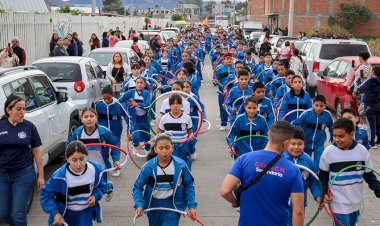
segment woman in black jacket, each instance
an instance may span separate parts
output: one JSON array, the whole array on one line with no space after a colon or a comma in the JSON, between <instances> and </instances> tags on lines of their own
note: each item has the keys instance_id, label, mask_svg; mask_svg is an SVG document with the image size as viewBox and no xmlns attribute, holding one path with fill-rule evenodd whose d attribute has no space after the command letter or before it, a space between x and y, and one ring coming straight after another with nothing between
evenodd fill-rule
<instances>
[{"instance_id":1,"label":"woman in black jacket","mask_svg":"<svg viewBox=\"0 0 380 226\"><path fill-rule=\"evenodd\" d=\"M51 38L50 45L50 52L49 56L54 56L53 53L55 46L56 46L59 39L58 33L55 32L55 34L54 32Z\"/></svg>"},{"instance_id":2,"label":"woman in black jacket","mask_svg":"<svg viewBox=\"0 0 380 226\"><path fill-rule=\"evenodd\" d=\"M258 52L262 53L265 53L270 52L271 48L271 45L268 38L264 38L264 42L261 44L260 51Z\"/></svg>"}]
</instances>

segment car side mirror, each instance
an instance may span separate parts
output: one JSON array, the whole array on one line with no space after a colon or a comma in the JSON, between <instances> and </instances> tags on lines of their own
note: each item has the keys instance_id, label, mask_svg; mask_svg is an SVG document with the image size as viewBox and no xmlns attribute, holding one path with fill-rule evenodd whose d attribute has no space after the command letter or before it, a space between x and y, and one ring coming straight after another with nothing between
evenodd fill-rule
<instances>
[{"instance_id":1,"label":"car side mirror","mask_svg":"<svg viewBox=\"0 0 380 226\"><path fill-rule=\"evenodd\" d=\"M323 71L319 71L317 74L318 77L322 77L320 78L323 79L324 75Z\"/></svg>"},{"instance_id":2,"label":"car side mirror","mask_svg":"<svg viewBox=\"0 0 380 226\"><path fill-rule=\"evenodd\" d=\"M59 104L63 102L67 102L68 100L68 95L67 91L63 91L59 90L61 91L57 91L57 104Z\"/></svg>"}]
</instances>

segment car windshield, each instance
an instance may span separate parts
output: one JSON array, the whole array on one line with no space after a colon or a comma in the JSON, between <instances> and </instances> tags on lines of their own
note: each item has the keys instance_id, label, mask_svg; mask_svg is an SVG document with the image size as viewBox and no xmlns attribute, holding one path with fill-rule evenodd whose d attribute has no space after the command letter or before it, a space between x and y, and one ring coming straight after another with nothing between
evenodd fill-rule
<instances>
[{"instance_id":1,"label":"car windshield","mask_svg":"<svg viewBox=\"0 0 380 226\"><path fill-rule=\"evenodd\" d=\"M32 65L35 66L42 71L50 78L52 82L72 82L81 81L82 79L81 72L79 64L71 63L58 62L58 63L54 62L50 62L48 63L40 63Z\"/></svg>"},{"instance_id":2,"label":"car windshield","mask_svg":"<svg viewBox=\"0 0 380 226\"><path fill-rule=\"evenodd\" d=\"M131 48L133 41L129 40L127 41L120 41L116 43L114 47L125 48Z\"/></svg>"},{"instance_id":3,"label":"car windshield","mask_svg":"<svg viewBox=\"0 0 380 226\"><path fill-rule=\"evenodd\" d=\"M162 32L162 34L165 40L166 41L172 38L175 39L176 37L176 33L174 32Z\"/></svg>"},{"instance_id":4,"label":"car windshield","mask_svg":"<svg viewBox=\"0 0 380 226\"><path fill-rule=\"evenodd\" d=\"M95 60L99 65L103 66L107 66L112 60L112 59L114 52L92 52L87 56ZM122 53L122 57L124 60L124 62L127 58L126 53Z\"/></svg>"},{"instance_id":5,"label":"car windshield","mask_svg":"<svg viewBox=\"0 0 380 226\"><path fill-rule=\"evenodd\" d=\"M368 49L366 45L358 44L324 44L321 49L320 56L321 59L332 60L338 57L345 56L356 56L361 52L368 52Z\"/></svg>"}]
</instances>

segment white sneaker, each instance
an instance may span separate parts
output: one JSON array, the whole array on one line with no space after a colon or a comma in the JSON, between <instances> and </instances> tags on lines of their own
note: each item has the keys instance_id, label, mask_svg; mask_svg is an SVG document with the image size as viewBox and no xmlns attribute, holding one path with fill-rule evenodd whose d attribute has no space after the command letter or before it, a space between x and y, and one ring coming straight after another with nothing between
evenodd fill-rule
<instances>
[{"instance_id":1,"label":"white sneaker","mask_svg":"<svg viewBox=\"0 0 380 226\"><path fill-rule=\"evenodd\" d=\"M220 126L219 130L221 131L225 131L226 130L226 126Z\"/></svg>"},{"instance_id":2,"label":"white sneaker","mask_svg":"<svg viewBox=\"0 0 380 226\"><path fill-rule=\"evenodd\" d=\"M107 182L107 183L109 187L107 190L105 200L106 202L110 202L112 200L113 194L113 183L110 181Z\"/></svg>"},{"instance_id":3,"label":"white sneaker","mask_svg":"<svg viewBox=\"0 0 380 226\"><path fill-rule=\"evenodd\" d=\"M152 121L151 119L150 124L152 127L155 125L155 121L153 120Z\"/></svg>"},{"instance_id":4,"label":"white sneaker","mask_svg":"<svg viewBox=\"0 0 380 226\"><path fill-rule=\"evenodd\" d=\"M197 154L195 151L192 155L191 153L190 156L191 160L195 160L197 158Z\"/></svg>"},{"instance_id":5,"label":"white sneaker","mask_svg":"<svg viewBox=\"0 0 380 226\"><path fill-rule=\"evenodd\" d=\"M120 170L115 170L113 174L112 173L112 177L119 177L121 174Z\"/></svg>"},{"instance_id":6,"label":"white sneaker","mask_svg":"<svg viewBox=\"0 0 380 226\"><path fill-rule=\"evenodd\" d=\"M132 146L132 154L135 155L136 155L136 151L138 148L138 146Z\"/></svg>"}]
</instances>

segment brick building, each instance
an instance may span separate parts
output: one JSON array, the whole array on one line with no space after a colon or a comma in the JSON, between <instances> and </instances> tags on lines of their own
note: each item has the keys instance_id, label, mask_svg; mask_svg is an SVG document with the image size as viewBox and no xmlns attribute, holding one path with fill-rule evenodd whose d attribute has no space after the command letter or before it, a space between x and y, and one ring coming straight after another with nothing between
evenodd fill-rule
<instances>
[{"instance_id":1,"label":"brick building","mask_svg":"<svg viewBox=\"0 0 380 226\"><path fill-rule=\"evenodd\" d=\"M294 0L294 24L293 30L295 35L300 31L306 32L313 28L317 28L321 26L326 26L329 17L340 11L340 3L357 3L366 5L372 14L373 17L370 22L355 27L354 32L358 36L363 35L380 36L380 0ZM251 21L257 21L261 22L271 30L279 27L284 28L288 26L288 20L289 4L290 0L248 0L248 12Z\"/></svg>"}]
</instances>

